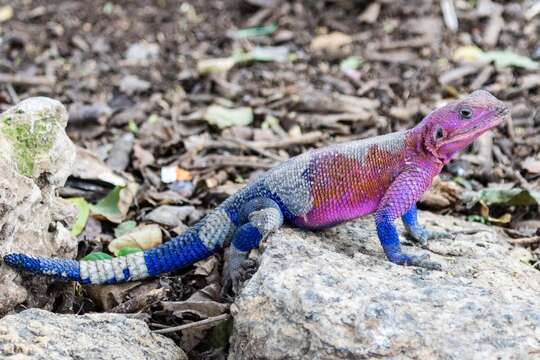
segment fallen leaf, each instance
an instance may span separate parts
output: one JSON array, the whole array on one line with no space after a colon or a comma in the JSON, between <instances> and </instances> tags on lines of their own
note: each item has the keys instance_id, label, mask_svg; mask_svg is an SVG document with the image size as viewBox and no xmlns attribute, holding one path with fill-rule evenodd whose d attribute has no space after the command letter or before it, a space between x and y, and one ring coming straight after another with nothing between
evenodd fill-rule
<instances>
[{"instance_id":1,"label":"fallen leaf","mask_svg":"<svg viewBox=\"0 0 540 360\"><path fill-rule=\"evenodd\" d=\"M94 213L105 216L103 217L114 216L120 214L120 209L119 211L118 205L120 198L120 193L124 186L117 186L108 193L105 197L98 201L95 205L91 205L91 208Z\"/></svg>"},{"instance_id":2,"label":"fallen leaf","mask_svg":"<svg viewBox=\"0 0 540 360\"><path fill-rule=\"evenodd\" d=\"M503 216L497 218L493 217L490 216L490 211L488 206L482 201L480 201L480 212L482 216L485 220L493 223L497 223L506 224L510 222L512 218L511 214L506 213L502 215Z\"/></svg>"},{"instance_id":3,"label":"fallen leaf","mask_svg":"<svg viewBox=\"0 0 540 360\"><path fill-rule=\"evenodd\" d=\"M76 159L72 173L74 177L86 180L100 180L116 186L127 186L127 180L118 175L114 172L100 159L93 153L83 148L77 147Z\"/></svg>"},{"instance_id":4,"label":"fallen leaf","mask_svg":"<svg viewBox=\"0 0 540 360\"><path fill-rule=\"evenodd\" d=\"M110 255L102 252L93 252L80 259L82 260L80 261L93 261L108 260L114 258Z\"/></svg>"},{"instance_id":5,"label":"fallen leaf","mask_svg":"<svg viewBox=\"0 0 540 360\"><path fill-rule=\"evenodd\" d=\"M14 15L14 11L12 7L13 6L7 5L0 7L0 23L5 22L11 19Z\"/></svg>"},{"instance_id":6,"label":"fallen leaf","mask_svg":"<svg viewBox=\"0 0 540 360\"><path fill-rule=\"evenodd\" d=\"M194 274L197 275L207 276L211 274L218 264L218 259L214 256L209 257L209 258L199 261L194 264L195 265L195 269Z\"/></svg>"},{"instance_id":7,"label":"fallen leaf","mask_svg":"<svg viewBox=\"0 0 540 360\"><path fill-rule=\"evenodd\" d=\"M234 57L228 57L226 58L202 59L197 62L197 70L201 75L205 75L215 73L224 73L230 70L237 62Z\"/></svg>"},{"instance_id":8,"label":"fallen leaf","mask_svg":"<svg viewBox=\"0 0 540 360\"><path fill-rule=\"evenodd\" d=\"M312 39L310 46L312 50L317 51L328 51L332 52L337 50L343 46L351 43L352 39L349 35L339 32L333 32L331 33L317 36Z\"/></svg>"},{"instance_id":9,"label":"fallen leaf","mask_svg":"<svg viewBox=\"0 0 540 360\"><path fill-rule=\"evenodd\" d=\"M90 208L93 214L104 217L108 220L114 223L121 223L125 218L132 203L138 187L136 183L131 183L126 186L117 186L112 190L102 199L98 201L95 205L91 205Z\"/></svg>"},{"instance_id":10,"label":"fallen leaf","mask_svg":"<svg viewBox=\"0 0 540 360\"><path fill-rule=\"evenodd\" d=\"M122 248L128 247L144 249L144 250L153 248L160 245L163 239L161 230L159 226L155 224L150 224L148 225L140 225L127 233L111 241L108 247L109 251L117 256Z\"/></svg>"},{"instance_id":11,"label":"fallen leaf","mask_svg":"<svg viewBox=\"0 0 540 360\"><path fill-rule=\"evenodd\" d=\"M540 160L533 157L528 157L521 163L522 168L533 174L539 174L540 172Z\"/></svg>"},{"instance_id":12,"label":"fallen leaf","mask_svg":"<svg viewBox=\"0 0 540 360\"><path fill-rule=\"evenodd\" d=\"M253 113L251 107L228 108L218 105L212 105L207 108L204 118L207 121L211 124L215 125L222 129L233 126L245 126L251 124L253 120Z\"/></svg>"},{"instance_id":13,"label":"fallen leaf","mask_svg":"<svg viewBox=\"0 0 540 360\"><path fill-rule=\"evenodd\" d=\"M90 211L90 206L85 199L81 197L75 198L70 198L66 200L76 206L78 210L77 218L75 223L70 233L74 236L78 236L84 229L88 220Z\"/></svg>"},{"instance_id":14,"label":"fallen leaf","mask_svg":"<svg viewBox=\"0 0 540 360\"><path fill-rule=\"evenodd\" d=\"M273 24L265 26L260 26L244 28L237 31L231 33L230 36L235 39L244 39L269 35L273 33L277 28L277 24Z\"/></svg>"},{"instance_id":15,"label":"fallen leaf","mask_svg":"<svg viewBox=\"0 0 540 360\"><path fill-rule=\"evenodd\" d=\"M540 68L540 64L534 61L528 57L524 56L508 51L491 51L484 54L481 58L494 62L497 68L514 67L524 68L530 70L536 70Z\"/></svg>"},{"instance_id":16,"label":"fallen leaf","mask_svg":"<svg viewBox=\"0 0 540 360\"><path fill-rule=\"evenodd\" d=\"M484 53L479 47L471 45L466 45L468 46L463 46L456 49L453 54L452 59L457 62L474 62L479 60L484 54Z\"/></svg>"},{"instance_id":17,"label":"fallen leaf","mask_svg":"<svg viewBox=\"0 0 540 360\"><path fill-rule=\"evenodd\" d=\"M536 70L540 68L540 64L536 62L528 57L509 51L491 51L485 52L481 49L475 46L470 45L468 46L459 47L453 54L453 60L457 62L475 62L480 61L493 62L497 68L516 67L531 70Z\"/></svg>"},{"instance_id":18,"label":"fallen leaf","mask_svg":"<svg viewBox=\"0 0 540 360\"><path fill-rule=\"evenodd\" d=\"M126 247L122 247L117 253L116 256L119 257L126 256L135 253L144 251L143 249L136 247L124 246Z\"/></svg>"},{"instance_id":19,"label":"fallen leaf","mask_svg":"<svg viewBox=\"0 0 540 360\"><path fill-rule=\"evenodd\" d=\"M198 211L192 206L181 206L163 205L156 208L149 213L145 215L144 220L150 221L171 227L175 227L179 225L184 221L185 221L195 213Z\"/></svg>"},{"instance_id":20,"label":"fallen leaf","mask_svg":"<svg viewBox=\"0 0 540 360\"><path fill-rule=\"evenodd\" d=\"M251 50L248 54L249 55L247 59L253 61L257 61L266 62L270 61L283 62L289 60L289 51L288 47L284 46L279 46L277 47L256 47Z\"/></svg>"},{"instance_id":21,"label":"fallen leaf","mask_svg":"<svg viewBox=\"0 0 540 360\"><path fill-rule=\"evenodd\" d=\"M363 63L362 59L356 56L350 56L340 62L340 69L343 71L351 70L355 70L360 67Z\"/></svg>"},{"instance_id":22,"label":"fallen leaf","mask_svg":"<svg viewBox=\"0 0 540 360\"><path fill-rule=\"evenodd\" d=\"M126 234L134 229L137 225L137 223L133 220L129 220L121 223L116 227L114 231L115 237L119 237Z\"/></svg>"},{"instance_id":23,"label":"fallen leaf","mask_svg":"<svg viewBox=\"0 0 540 360\"><path fill-rule=\"evenodd\" d=\"M536 205L540 204L540 192L518 188L492 187L494 188L489 188L478 191L468 191L463 193L462 200L466 202L468 207L471 207L475 204L481 201L488 207L492 205L507 206L521 205L526 206Z\"/></svg>"}]
</instances>

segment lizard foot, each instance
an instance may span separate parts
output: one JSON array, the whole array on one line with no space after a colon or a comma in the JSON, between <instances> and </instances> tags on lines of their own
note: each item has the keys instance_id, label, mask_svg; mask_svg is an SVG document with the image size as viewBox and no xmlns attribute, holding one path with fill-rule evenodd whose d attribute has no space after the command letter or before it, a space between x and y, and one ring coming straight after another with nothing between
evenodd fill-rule
<instances>
[{"instance_id":1,"label":"lizard foot","mask_svg":"<svg viewBox=\"0 0 540 360\"><path fill-rule=\"evenodd\" d=\"M224 272L223 286L221 292L222 298L228 302L233 302L235 297L239 294L240 290L241 284L252 276L256 272L257 268L257 261L250 259L245 259L243 262L234 267L226 266Z\"/></svg>"},{"instance_id":2,"label":"lizard foot","mask_svg":"<svg viewBox=\"0 0 540 360\"><path fill-rule=\"evenodd\" d=\"M424 248L427 247L428 240L432 239L436 239L447 238L452 239L453 235L448 232L440 232L428 230L422 227L413 232L408 232L407 237L416 242L420 244L420 246Z\"/></svg>"},{"instance_id":3,"label":"lizard foot","mask_svg":"<svg viewBox=\"0 0 540 360\"><path fill-rule=\"evenodd\" d=\"M394 263L401 265L408 266L412 266L419 267L431 270L438 270L438 271L442 270L441 264L428 260L429 256L427 254L419 255L408 255L402 254L391 260Z\"/></svg>"}]
</instances>

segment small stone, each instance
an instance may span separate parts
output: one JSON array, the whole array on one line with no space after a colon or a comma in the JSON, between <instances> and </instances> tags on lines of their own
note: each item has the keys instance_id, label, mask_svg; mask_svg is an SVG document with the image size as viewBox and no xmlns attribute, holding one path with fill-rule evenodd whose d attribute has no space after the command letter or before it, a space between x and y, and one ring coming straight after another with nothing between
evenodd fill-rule
<instances>
[{"instance_id":1,"label":"small stone","mask_svg":"<svg viewBox=\"0 0 540 360\"><path fill-rule=\"evenodd\" d=\"M66 359L72 356L81 359L92 359L99 360L103 359L132 360L158 359L167 360L187 360L185 353L170 339L164 336L152 333L146 324L142 320L131 319L125 315L105 313L101 314L71 315L60 315L37 309L29 309L14 315L9 315L0 320L0 358L11 358L16 351L15 357L27 359Z\"/></svg>"},{"instance_id":2,"label":"small stone","mask_svg":"<svg viewBox=\"0 0 540 360\"><path fill-rule=\"evenodd\" d=\"M540 46L537 46L532 55L532 59L535 60L540 60Z\"/></svg>"},{"instance_id":3,"label":"small stone","mask_svg":"<svg viewBox=\"0 0 540 360\"><path fill-rule=\"evenodd\" d=\"M150 82L143 80L136 76L130 75L126 75L128 76L123 77L120 83L120 90L126 94L130 95L143 92L149 89L151 85Z\"/></svg>"},{"instance_id":4,"label":"small stone","mask_svg":"<svg viewBox=\"0 0 540 360\"><path fill-rule=\"evenodd\" d=\"M145 61L156 60L159 56L159 46L154 43L143 42L135 43L129 46L128 50L126 52L126 59L134 61Z\"/></svg>"}]
</instances>

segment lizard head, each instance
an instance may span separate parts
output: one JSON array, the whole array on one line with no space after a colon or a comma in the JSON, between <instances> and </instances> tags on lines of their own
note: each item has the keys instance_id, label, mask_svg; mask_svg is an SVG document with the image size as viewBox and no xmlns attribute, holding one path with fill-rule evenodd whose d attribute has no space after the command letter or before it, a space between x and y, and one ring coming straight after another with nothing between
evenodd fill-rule
<instances>
[{"instance_id":1,"label":"lizard head","mask_svg":"<svg viewBox=\"0 0 540 360\"><path fill-rule=\"evenodd\" d=\"M495 127L509 117L509 108L502 102L488 92L482 90L478 90L461 100L450 103L434 111L424 118L420 125L423 131L423 143L426 150L445 164L458 152L464 149L471 144L481 135L490 129Z\"/></svg>"}]
</instances>

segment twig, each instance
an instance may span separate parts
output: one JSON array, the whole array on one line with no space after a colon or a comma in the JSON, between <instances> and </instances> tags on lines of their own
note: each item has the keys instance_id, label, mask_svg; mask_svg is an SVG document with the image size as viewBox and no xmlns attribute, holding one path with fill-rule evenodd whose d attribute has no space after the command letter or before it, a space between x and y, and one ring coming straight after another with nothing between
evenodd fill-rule
<instances>
[{"instance_id":1,"label":"twig","mask_svg":"<svg viewBox=\"0 0 540 360\"><path fill-rule=\"evenodd\" d=\"M182 325L168 328L164 329L154 330L153 333L164 334L184 330L210 324L221 321L228 320L231 316L228 314L222 314L217 316L208 318L200 321Z\"/></svg>"},{"instance_id":2,"label":"twig","mask_svg":"<svg viewBox=\"0 0 540 360\"><path fill-rule=\"evenodd\" d=\"M11 99L13 104L17 104L19 101L18 95L17 94L11 83L7 83L6 86L6 88Z\"/></svg>"},{"instance_id":3,"label":"twig","mask_svg":"<svg viewBox=\"0 0 540 360\"><path fill-rule=\"evenodd\" d=\"M453 32L456 32L458 29L458 20L453 2L452 0L440 0L440 4L444 22L447 28Z\"/></svg>"},{"instance_id":4,"label":"twig","mask_svg":"<svg viewBox=\"0 0 540 360\"><path fill-rule=\"evenodd\" d=\"M540 243L540 236L536 236L532 237L518 238L509 240L510 243L514 245L527 246L535 244Z\"/></svg>"},{"instance_id":5,"label":"twig","mask_svg":"<svg viewBox=\"0 0 540 360\"><path fill-rule=\"evenodd\" d=\"M227 138L226 140L230 141L247 148L253 151L271 159L278 161L284 161L285 159L268 151L264 150L264 149L257 145L257 142L253 142L247 141L240 139Z\"/></svg>"},{"instance_id":6,"label":"twig","mask_svg":"<svg viewBox=\"0 0 540 360\"><path fill-rule=\"evenodd\" d=\"M286 148L290 146L301 145L305 145L312 144L327 137L325 134L319 131L313 131L315 132L306 133L299 136L276 141L260 141L252 142L253 145L262 148Z\"/></svg>"},{"instance_id":7,"label":"twig","mask_svg":"<svg viewBox=\"0 0 540 360\"><path fill-rule=\"evenodd\" d=\"M0 83L9 83L17 85L36 86L53 86L56 80L49 77L43 76L29 76L17 74L12 74L0 73Z\"/></svg>"}]
</instances>

